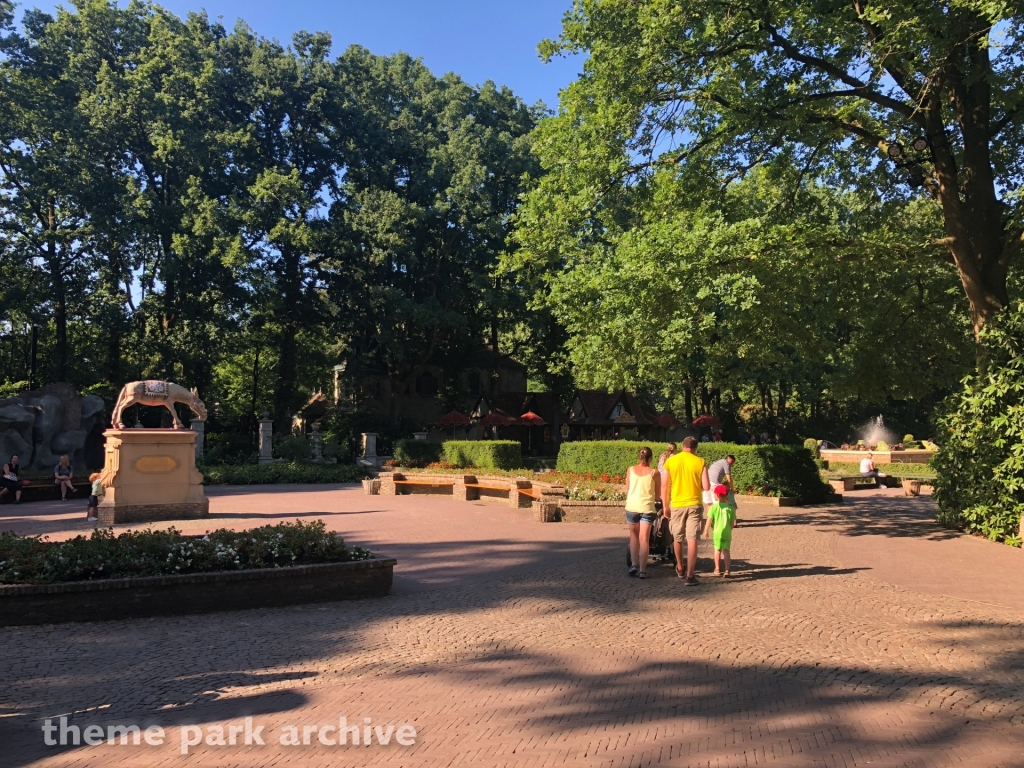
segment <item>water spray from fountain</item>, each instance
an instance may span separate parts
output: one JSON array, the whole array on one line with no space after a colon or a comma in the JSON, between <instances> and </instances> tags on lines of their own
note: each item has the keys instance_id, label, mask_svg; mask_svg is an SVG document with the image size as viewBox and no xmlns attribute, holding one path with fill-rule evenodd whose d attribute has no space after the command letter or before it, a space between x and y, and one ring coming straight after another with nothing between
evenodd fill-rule
<instances>
[{"instance_id":1,"label":"water spray from fountain","mask_svg":"<svg viewBox=\"0 0 1024 768\"><path fill-rule=\"evenodd\" d=\"M869 421L865 425L858 430L858 434L867 446L872 448L878 445L879 442L884 442L892 447L897 441L897 436L885 426L883 417L880 415Z\"/></svg>"}]
</instances>

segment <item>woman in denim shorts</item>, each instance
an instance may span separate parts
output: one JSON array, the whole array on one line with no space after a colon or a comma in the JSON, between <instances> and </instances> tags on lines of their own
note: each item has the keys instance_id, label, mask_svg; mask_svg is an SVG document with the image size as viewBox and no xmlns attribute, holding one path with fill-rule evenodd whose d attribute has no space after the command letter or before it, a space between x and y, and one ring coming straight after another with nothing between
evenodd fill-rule
<instances>
[{"instance_id":1,"label":"woman in denim shorts","mask_svg":"<svg viewBox=\"0 0 1024 768\"><path fill-rule=\"evenodd\" d=\"M647 579L646 566L648 558L651 526L657 522L656 500L660 497L660 473L651 467L652 453L651 448L643 447L639 452L638 463L627 471L626 519L629 530L630 568L627 575Z\"/></svg>"}]
</instances>

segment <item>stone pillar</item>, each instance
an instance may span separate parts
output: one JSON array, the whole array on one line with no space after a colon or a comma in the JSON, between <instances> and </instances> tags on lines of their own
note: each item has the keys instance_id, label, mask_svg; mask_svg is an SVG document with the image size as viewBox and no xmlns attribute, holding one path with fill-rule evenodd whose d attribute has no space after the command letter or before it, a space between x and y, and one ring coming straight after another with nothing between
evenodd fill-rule
<instances>
[{"instance_id":1,"label":"stone pillar","mask_svg":"<svg viewBox=\"0 0 1024 768\"><path fill-rule=\"evenodd\" d=\"M258 464L273 463L272 450L273 421L269 416L268 412L264 411L259 422L259 447Z\"/></svg>"},{"instance_id":2,"label":"stone pillar","mask_svg":"<svg viewBox=\"0 0 1024 768\"><path fill-rule=\"evenodd\" d=\"M377 454L376 445L377 433L362 433L363 451L362 458L368 462L376 463Z\"/></svg>"},{"instance_id":3,"label":"stone pillar","mask_svg":"<svg viewBox=\"0 0 1024 768\"><path fill-rule=\"evenodd\" d=\"M196 434L196 444L195 459L197 464L203 462L204 458L205 422L205 420L193 419L190 423L191 428Z\"/></svg>"},{"instance_id":4,"label":"stone pillar","mask_svg":"<svg viewBox=\"0 0 1024 768\"><path fill-rule=\"evenodd\" d=\"M521 500L519 492L520 488L529 489L532 485L530 481L526 480L514 480L510 482L509 501L509 506L513 508L520 508L520 504ZM522 497L528 502L526 505L527 507L531 506L532 500L528 497Z\"/></svg>"}]
</instances>

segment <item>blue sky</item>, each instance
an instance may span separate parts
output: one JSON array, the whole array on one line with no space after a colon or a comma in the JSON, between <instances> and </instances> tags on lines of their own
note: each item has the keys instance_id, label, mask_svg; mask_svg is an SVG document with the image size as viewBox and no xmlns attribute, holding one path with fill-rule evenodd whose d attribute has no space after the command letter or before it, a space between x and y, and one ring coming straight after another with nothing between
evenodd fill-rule
<instances>
[{"instance_id":1,"label":"blue sky","mask_svg":"<svg viewBox=\"0 0 1024 768\"><path fill-rule=\"evenodd\" d=\"M159 0L159 4L184 17L190 10L205 10L211 18L222 17L221 22L230 29L240 17L258 34L288 43L296 30L327 31L332 35L335 56L354 42L377 54L391 54L401 50L421 59L436 74L453 71L474 85L489 79L508 86L529 104L542 100L551 108L556 107L558 90L575 79L582 60L557 60L545 65L537 56L536 45L544 38L557 36L563 14L571 7L571 0L369 0ZM21 6L51 10L57 3L22 0Z\"/></svg>"}]
</instances>

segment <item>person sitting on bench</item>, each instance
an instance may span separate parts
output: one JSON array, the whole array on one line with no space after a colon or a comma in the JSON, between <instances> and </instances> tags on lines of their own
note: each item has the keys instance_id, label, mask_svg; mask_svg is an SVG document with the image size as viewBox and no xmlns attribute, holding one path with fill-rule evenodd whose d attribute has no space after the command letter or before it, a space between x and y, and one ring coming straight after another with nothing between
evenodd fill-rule
<instances>
[{"instance_id":1,"label":"person sitting on bench","mask_svg":"<svg viewBox=\"0 0 1024 768\"><path fill-rule=\"evenodd\" d=\"M872 454L868 452L867 457L860 462L860 474L862 477L875 479L880 487L884 485L881 479L887 477L887 475L878 471L875 467Z\"/></svg>"}]
</instances>

